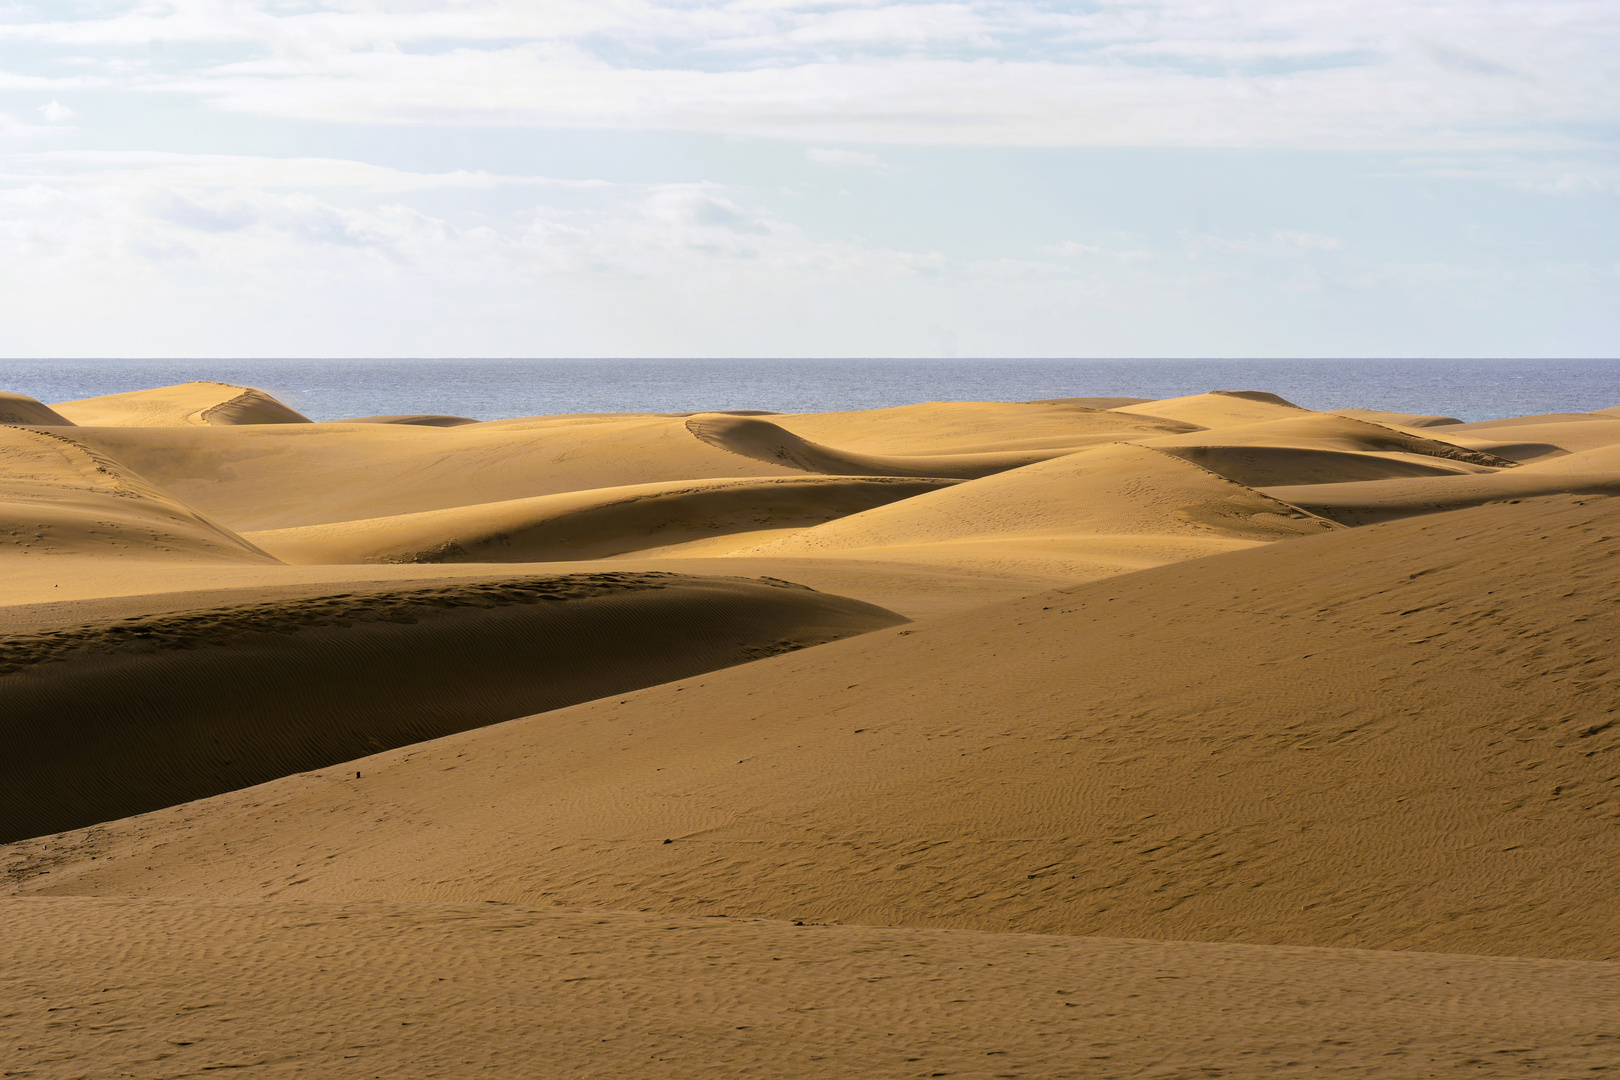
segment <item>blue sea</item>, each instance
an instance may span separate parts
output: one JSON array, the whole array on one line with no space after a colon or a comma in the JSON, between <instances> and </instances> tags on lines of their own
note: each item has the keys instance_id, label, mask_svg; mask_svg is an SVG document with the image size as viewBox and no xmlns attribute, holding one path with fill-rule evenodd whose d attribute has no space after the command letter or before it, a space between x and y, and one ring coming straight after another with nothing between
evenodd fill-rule
<instances>
[{"instance_id":1,"label":"blue sea","mask_svg":"<svg viewBox=\"0 0 1620 1080\"><path fill-rule=\"evenodd\" d=\"M444 413L483 419L579 412L687 412L715 409L757 409L784 412L854 410L936 400L1028 400L1053 397L1124 396L1155 399L1218 390L1265 390L1313 410L1355 407L1447 415L1468 421L1553 412L1578 412L1620 405L1620 360L1501 359L1117 360L1011 359L589 359L331 359L138 359L42 360L0 360L0 388L52 402L204 379L261 387L317 421L381 414Z\"/></svg>"}]
</instances>

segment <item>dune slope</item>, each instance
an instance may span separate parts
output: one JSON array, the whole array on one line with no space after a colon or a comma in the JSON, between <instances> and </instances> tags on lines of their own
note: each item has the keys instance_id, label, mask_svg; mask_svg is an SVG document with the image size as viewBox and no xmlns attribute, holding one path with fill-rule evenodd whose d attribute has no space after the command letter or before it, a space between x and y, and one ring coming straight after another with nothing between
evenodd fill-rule
<instances>
[{"instance_id":1,"label":"dune slope","mask_svg":"<svg viewBox=\"0 0 1620 1080\"><path fill-rule=\"evenodd\" d=\"M1081 563L1097 565L1100 572L1133 569L1331 529L1334 525L1155 448L1117 443L1064 456L870 510L737 552L749 555L829 555L934 562L1066 565L1075 573Z\"/></svg>"},{"instance_id":2,"label":"dune slope","mask_svg":"<svg viewBox=\"0 0 1620 1080\"><path fill-rule=\"evenodd\" d=\"M81 426L178 427L211 425L222 426L270 424L308 424L310 420L262 390L222 383L201 381L160 388L108 395L59 403L54 408L60 415Z\"/></svg>"},{"instance_id":3,"label":"dune slope","mask_svg":"<svg viewBox=\"0 0 1620 1080\"><path fill-rule=\"evenodd\" d=\"M0 424L44 426L72 426L71 422L46 405L31 397L24 395L0 391Z\"/></svg>"},{"instance_id":4,"label":"dune slope","mask_svg":"<svg viewBox=\"0 0 1620 1080\"><path fill-rule=\"evenodd\" d=\"M1458 445L1417 435L1367 420L1331 414L1308 413L1280 419L1147 439L1139 441L1188 460L1239 483L1255 487L1359 481L1397 477L1461 475L1515 467L1519 462Z\"/></svg>"},{"instance_id":5,"label":"dune slope","mask_svg":"<svg viewBox=\"0 0 1620 1080\"><path fill-rule=\"evenodd\" d=\"M281 597L273 590L242 590L237 605L154 613L151 597L129 602L141 614L72 625L61 605L52 605L55 628L7 637L0 666L0 840L44 834L245 786L294 772L481 725L904 622L881 608L780 583L658 574L601 574L476 580L423 587L360 586L338 595Z\"/></svg>"},{"instance_id":6,"label":"dune slope","mask_svg":"<svg viewBox=\"0 0 1620 1080\"><path fill-rule=\"evenodd\" d=\"M802 470L746 459L693 438L681 418L630 415L615 417L567 417L441 427L371 423L173 428L101 427L75 431L75 437L126 464L173 495L239 530L268 530L388 516L607 487L714 478L802 475Z\"/></svg>"},{"instance_id":7,"label":"dune slope","mask_svg":"<svg viewBox=\"0 0 1620 1080\"><path fill-rule=\"evenodd\" d=\"M67 436L77 429L52 432L0 425L0 559L51 554L118 556L140 559L269 562L276 560L241 537L161 491L122 464Z\"/></svg>"},{"instance_id":8,"label":"dune slope","mask_svg":"<svg viewBox=\"0 0 1620 1080\"><path fill-rule=\"evenodd\" d=\"M741 457L781 465L802 471L835 475L907 477L977 478L1069 453L1074 447L1066 447L951 454L875 454L841 449L807 440L775 422L755 417L721 414L702 414L686 421L686 428L697 438L710 445Z\"/></svg>"},{"instance_id":9,"label":"dune slope","mask_svg":"<svg viewBox=\"0 0 1620 1080\"><path fill-rule=\"evenodd\" d=\"M283 560L294 563L399 562L537 562L593 558L756 530L807 527L950 485L956 481L866 477L773 477L692 481L605 488L390 517L251 533L253 541Z\"/></svg>"},{"instance_id":10,"label":"dune slope","mask_svg":"<svg viewBox=\"0 0 1620 1080\"><path fill-rule=\"evenodd\" d=\"M1304 486L1292 485L1265 488L1267 494L1292 502L1326 518L1356 526L1498 502L1565 493L1607 495L1620 494L1620 445L1604 445L1592 450L1546 457L1507 471L1450 477L1414 477Z\"/></svg>"},{"instance_id":11,"label":"dune slope","mask_svg":"<svg viewBox=\"0 0 1620 1080\"><path fill-rule=\"evenodd\" d=\"M1620 964L806 925L484 905L27 899L0 901L0 1000L6 1001L4 1058L17 1074L40 1077L173 1077L242 1070L262 1076L367 1076L578 1075L623 1078L834 1077L1198 1077L1279 1078L1602 1076L1614 1058L1613 1016L1620 1010Z\"/></svg>"},{"instance_id":12,"label":"dune slope","mask_svg":"<svg viewBox=\"0 0 1620 1080\"><path fill-rule=\"evenodd\" d=\"M1620 860L1614 645L1620 632L1607 566L1620 525L1620 500L1559 497L1347 530L1149 570L470 732L367 761L363 795L330 769L9 850L19 867L49 851L50 876L18 878L23 892L258 897L290 889L309 899L487 900L1014 931L1615 959L1620 923L1607 869ZM234 853L228 865L207 857L225 842Z\"/></svg>"}]
</instances>

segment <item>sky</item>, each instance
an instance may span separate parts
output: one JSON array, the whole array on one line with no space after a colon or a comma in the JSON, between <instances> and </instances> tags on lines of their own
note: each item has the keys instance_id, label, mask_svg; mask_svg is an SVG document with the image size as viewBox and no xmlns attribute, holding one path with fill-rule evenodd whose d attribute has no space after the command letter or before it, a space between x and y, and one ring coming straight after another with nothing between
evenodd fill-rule
<instances>
[{"instance_id":1,"label":"sky","mask_svg":"<svg viewBox=\"0 0 1620 1080\"><path fill-rule=\"evenodd\" d=\"M1620 357L1620 0L709 0L0 0L0 356L1419 357Z\"/></svg>"}]
</instances>

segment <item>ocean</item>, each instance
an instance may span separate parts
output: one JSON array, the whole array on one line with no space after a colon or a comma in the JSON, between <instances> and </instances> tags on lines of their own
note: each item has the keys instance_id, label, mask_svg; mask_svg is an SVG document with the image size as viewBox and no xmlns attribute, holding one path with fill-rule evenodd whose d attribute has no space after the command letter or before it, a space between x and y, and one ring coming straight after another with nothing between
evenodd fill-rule
<instances>
[{"instance_id":1,"label":"ocean","mask_svg":"<svg viewBox=\"0 0 1620 1080\"><path fill-rule=\"evenodd\" d=\"M757 409L785 412L854 410L938 400L1023 400L1086 396L1172 397L1214 390L1266 390L1312 410L1356 407L1446 415L1469 421L1554 412L1581 412L1620 404L1620 360L1316 359L1305 360L829 359L364 359L15 359L0 361L0 388L51 402L206 379L261 387L316 420L398 413L445 413L484 419L580 412L688 412L716 409Z\"/></svg>"}]
</instances>

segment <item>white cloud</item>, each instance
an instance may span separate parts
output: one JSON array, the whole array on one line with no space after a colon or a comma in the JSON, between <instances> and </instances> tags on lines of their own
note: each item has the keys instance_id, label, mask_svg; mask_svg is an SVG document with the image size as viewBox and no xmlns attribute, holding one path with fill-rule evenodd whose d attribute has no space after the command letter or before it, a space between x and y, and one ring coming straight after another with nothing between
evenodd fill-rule
<instances>
[{"instance_id":1,"label":"white cloud","mask_svg":"<svg viewBox=\"0 0 1620 1080\"><path fill-rule=\"evenodd\" d=\"M880 172L890 171L888 165L876 154L836 148L811 147L806 150L806 158L814 163L835 168L854 168Z\"/></svg>"},{"instance_id":2,"label":"white cloud","mask_svg":"<svg viewBox=\"0 0 1620 1080\"><path fill-rule=\"evenodd\" d=\"M68 119L76 114L74 110L53 100L39 108L39 112L48 123L59 123Z\"/></svg>"},{"instance_id":3,"label":"white cloud","mask_svg":"<svg viewBox=\"0 0 1620 1080\"><path fill-rule=\"evenodd\" d=\"M1572 147L1602 137L1583 133L1620 121L1620 8L1608 0L1366 0L1355 5L1279 0L1213 5L1160 0L1105 0L1081 9L1026 0L758 2L468 0L462 3L319 0L291 6L268 0L149 0L104 17L15 21L0 26L0 37L53 55L91 45L145 50L150 41L229 44L237 58L172 62L143 69L26 77L38 86L102 83L133 90L192 94L228 110L341 122L417 122L672 129L829 142L878 141L974 145L1265 146L1383 149Z\"/></svg>"}]
</instances>

